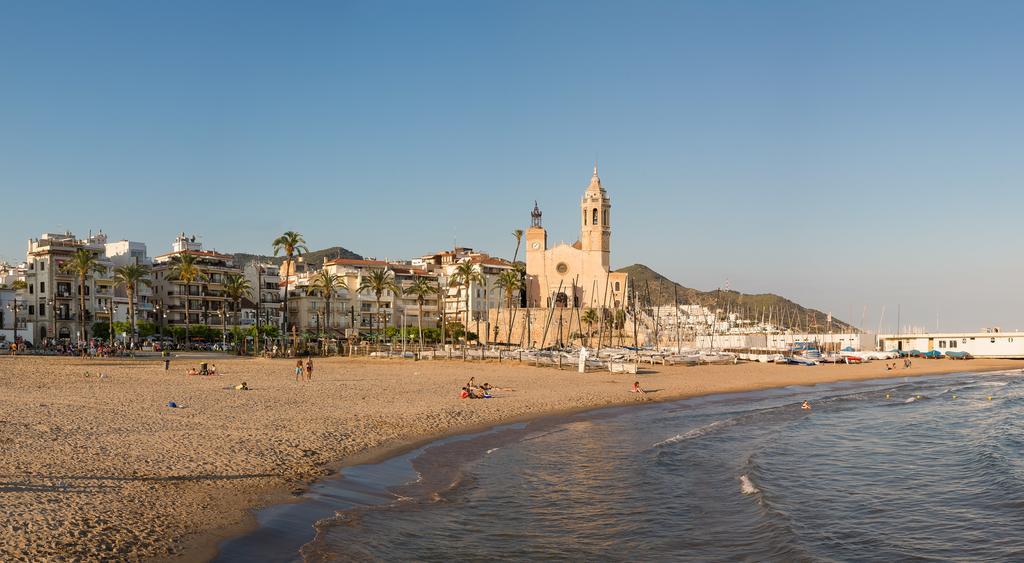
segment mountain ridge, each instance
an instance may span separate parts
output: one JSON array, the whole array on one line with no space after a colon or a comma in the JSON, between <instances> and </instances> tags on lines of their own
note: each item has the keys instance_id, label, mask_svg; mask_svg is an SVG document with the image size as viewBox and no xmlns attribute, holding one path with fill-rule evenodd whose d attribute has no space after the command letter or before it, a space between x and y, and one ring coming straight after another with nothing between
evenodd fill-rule
<instances>
[{"instance_id":1,"label":"mountain ridge","mask_svg":"<svg viewBox=\"0 0 1024 563\"><path fill-rule=\"evenodd\" d=\"M827 314L815 309L803 306L782 296L771 293L747 294L732 290L722 290L702 291L681 285L643 264L634 264L615 271L629 273L630 283L642 300L646 300L652 305L671 305L677 297L680 304L694 304L724 311L728 310L739 313L742 319L758 320L771 314L773 323L788 328L803 330L828 330L829 320ZM830 328L834 331L856 330L853 326L832 316Z\"/></svg>"},{"instance_id":2,"label":"mountain ridge","mask_svg":"<svg viewBox=\"0 0 1024 563\"><path fill-rule=\"evenodd\" d=\"M339 246L332 246L330 247L302 254L303 261L312 264L319 264L323 262L324 258L331 260L339 258L352 259L362 259L362 256L343 247ZM282 256L270 256L246 253L233 253L234 263L238 266L243 268L248 264L258 259L264 262L278 265L282 264L286 257Z\"/></svg>"}]
</instances>

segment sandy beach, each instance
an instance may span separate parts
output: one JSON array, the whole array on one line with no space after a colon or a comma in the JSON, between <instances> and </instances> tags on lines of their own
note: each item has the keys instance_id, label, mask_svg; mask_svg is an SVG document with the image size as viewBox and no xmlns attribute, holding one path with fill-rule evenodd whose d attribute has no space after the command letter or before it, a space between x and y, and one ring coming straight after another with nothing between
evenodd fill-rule
<instances>
[{"instance_id":1,"label":"sandy beach","mask_svg":"<svg viewBox=\"0 0 1024 563\"><path fill-rule=\"evenodd\" d=\"M637 402L637 396L628 392L634 376L564 371L509 363L344 359L317 360L312 383L294 381L294 361L214 358L221 374L215 377L187 377L183 371L198 359L176 358L166 373L161 362L150 360L95 360L31 357L1 357L0 366L0 561L34 561L64 557L77 560L203 560L214 556L216 542L253 524L250 509L286 499L339 466L387 454L419 441L528 417ZM1022 368L1024 363L1006 360L917 360L911 368L886 371L884 362L807 367L748 364L689 367L646 366L639 378L650 400L672 400L697 395L849 380ZM505 389L489 400L459 400L458 391L470 377ZM232 386L244 380L252 390L236 391Z\"/></svg>"}]
</instances>

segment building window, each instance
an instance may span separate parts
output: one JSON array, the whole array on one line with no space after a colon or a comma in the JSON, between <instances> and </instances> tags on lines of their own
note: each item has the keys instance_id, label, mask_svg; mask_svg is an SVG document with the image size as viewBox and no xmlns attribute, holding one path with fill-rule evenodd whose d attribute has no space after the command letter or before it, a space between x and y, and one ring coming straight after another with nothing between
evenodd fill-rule
<instances>
[{"instance_id":1,"label":"building window","mask_svg":"<svg viewBox=\"0 0 1024 563\"><path fill-rule=\"evenodd\" d=\"M949 347L952 348L956 348L957 346L957 342L954 340L953 340L949 342Z\"/></svg>"},{"instance_id":2,"label":"building window","mask_svg":"<svg viewBox=\"0 0 1024 563\"><path fill-rule=\"evenodd\" d=\"M29 305L28 308L28 314L31 316L35 314L35 309L34 305Z\"/></svg>"},{"instance_id":3,"label":"building window","mask_svg":"<svg viewBox=\"0 0 1024 563\"><path fill-rule=\"evenodd\" d=\"M41 282L40 281L39 286L40 293L45 293L45 282Z\"/></svg>"},{"instance_id":4,"label":"building window","mask_svg":"<svg viewBox=\"0 0 1024 563\"><path fill-rule=\"evenodd\" d=\"M28 286L29 294L34 294L34 284L29 284Z\"/></svg>"},{"instance_id":5,"label":"building window","mask_svg":"<svg viewBox=\"0 0 1024 563\"><path fill-rule=\"evenodd\" d=\"M609 220L609 210L605 209L603 213L604 222L602 223L606 226L610 225Z\"/></svg>"},{"instance_id":6,"label":"building window","mask_svg":"<svg viewBox=\"0 0 1024 563\"><path fill-rule=\"evenodd\" d=\"M939 348L945 348L946 346L946 341L940 340L939 343Z\"/></svg>"},{"instance_id":7,"label":"building window","mask_svg":"<svg viewBox=\"0 0 1024 563\"><path fill-rule=\"evenodd\" d=\"M588 223L587 222L587 210L585 209L583 209L583 224L585 227Z\"/></svg>"},{"instance_id":8,"label":"building window","mask_svg":"<svg viewBox=\"0 0 1024 563\"><path fill-rule=\"evenodd\" d=\"M565 275L568 271L568 265L563 262L559 262L556 267L556 271L560 274Z\"/></svg>"},{"instance_id":9,"label":"building window","mask_svg":"<svg viewBox=\"0 0 1024 563\"><path fill-rule=\"evenodd\" d=\"M996 339L995 338L991 338L990 341L990 343L994 344L996 341Z\"/></svg>"},{"instance_id":10,"label":"building window","mask_svg":"<svg viewBox=\"0 0 1024 563\"><path fill-rule=\"evenodd\" d=\"M616 281L614 285L614 290L615 292L619 292L620 290L620 282L618 281Z\"/></svg>"},{"instance_id":11,"label":"building window","mask_svg":"<svg viewBox=\"0 0 1024 563\"><path fill-rule=\"evenodd\" d=\"M596 209L593 209L592 218L592 223L595 225L599 224L598 223L598 209L594 208Z\"/></svg>"},{"instance_id":12,"label":"building window","mask_svg":"<svg viewBox=\"0 0 1024 563\"><path fill-rule=\"evenodd\" d=\"M45 262L40 262L40 271L45 271Z\"/></svg>"}]
</instances>

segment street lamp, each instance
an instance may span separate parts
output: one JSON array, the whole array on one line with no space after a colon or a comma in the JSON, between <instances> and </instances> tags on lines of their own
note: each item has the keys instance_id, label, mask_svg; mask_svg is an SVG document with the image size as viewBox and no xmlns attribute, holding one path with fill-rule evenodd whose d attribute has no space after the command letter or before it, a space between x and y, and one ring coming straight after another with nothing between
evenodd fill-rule
<instances>
[{"instance_id":1,"label":"street lamp","mask_svg":"<svg viewBox=\"0 0 1024 563\"><path fill-rule=\"evenodd\" d=\"M7 303L6 308L13 312L13 338L14 346L13 350L16 355L18 347L18 312L25 309L24 301L19 302L16 296L11 302Z\"/></svg>"},{"instance_id":2,"label":"street lamp","mask_svg":"<svg viewBox=\"0 0 1024 563\"><path fill-rule=\"evenodd\" d=\"M222 326L222 346L226 346L226 327L225 312L223 308L223 303L222 305L222 309L216 311L216 313L220 318Z\"/></svg>"},{"instance_id":3,"label":"street lamp","mask_svg":"<svg viewBox=\"0 0 1024 563\"><path fill-rule=\"evenodd\" d=\"M113 321L114 313L116 310L116 305L112 301L108 301L108 303L104 310L108 315L108 319L109 341L111 348L114 344L114 336Z\"/></svg>"},{"instance_id":4,"label":"street lamp","mask_svg":"<svg viewBox=\"0 0 1024 563\"><path fill-rule=\"evenodd\" d=\"M162 341L163 335L163 325L162 320L166 317L166 313L163 313L163 308L161 304L157 303L154 307L156 319L155 319L158 326L159 333Z\"/></svg>"}]
</instances>

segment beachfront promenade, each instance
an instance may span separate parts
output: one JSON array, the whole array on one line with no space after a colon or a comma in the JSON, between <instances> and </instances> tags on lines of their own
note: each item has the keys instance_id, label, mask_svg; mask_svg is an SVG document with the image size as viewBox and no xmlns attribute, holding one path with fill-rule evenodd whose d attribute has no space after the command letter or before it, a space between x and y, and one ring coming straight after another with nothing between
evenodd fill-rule
<instances>
[{"instance_id":1,"label":"beachfront promenade","mask_svg":"<svg viewBox=\"0 0 1024 563\"><path fill-rule=\"evenodd\" d=\"M750 363L690 367L645 365L641 376L538 368L513 362L414 361L399 359L336 358L316 359L312 382L295 382L294 361L209 356L176 356L167 372L156 359L106 359L46 357L0 357L0 494L0 561L34 561L56 557L131 559L185 556L186 561L211 556L217 540L252 524L248 509L287 498L342 463L361 462L419 440L543 414L638 402L628 389L635 377L650 391L646 399L665 400L695 395L842 380L868 379L970 370L1019 369L1021 363L1003 360L917 361L911 369L886 370L884 362L806 367ZM459 400L457 391L471 378L507 389L486 400ZM217 363L217 377L187 377L183 372L201 361ZM251 391L235 391L234 386L244 380Z\"/></svg>"}]
</instances>

